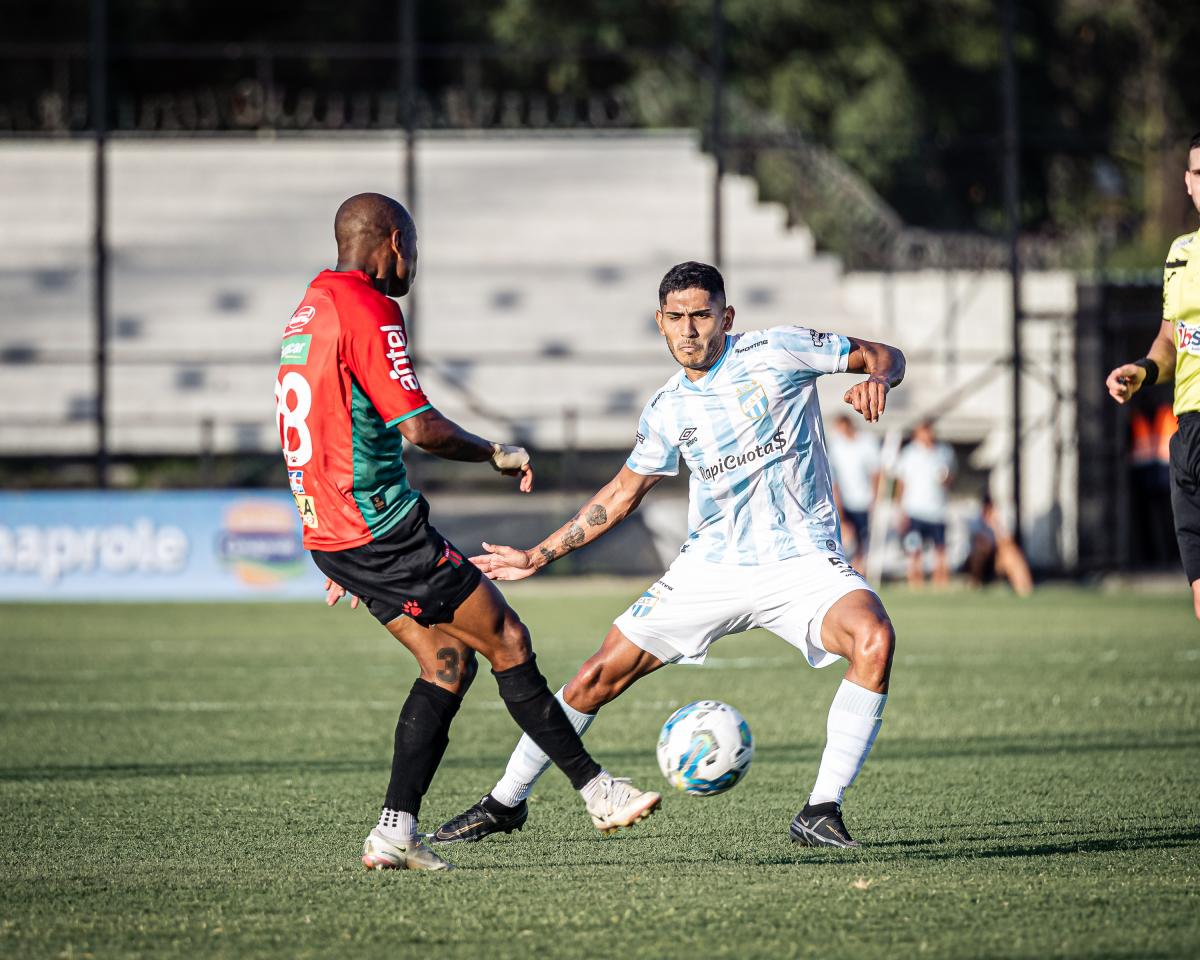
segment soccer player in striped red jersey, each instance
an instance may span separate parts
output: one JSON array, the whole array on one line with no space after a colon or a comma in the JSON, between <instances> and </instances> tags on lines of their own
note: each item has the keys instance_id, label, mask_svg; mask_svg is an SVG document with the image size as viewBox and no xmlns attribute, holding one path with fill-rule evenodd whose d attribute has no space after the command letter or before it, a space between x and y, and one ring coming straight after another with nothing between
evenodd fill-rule
<instances>
[{"instance_id":1,"label":"soccer player in striped red jersey","mask_svg":"<svg viewBox=\"0 0 1200 960\"><path fill-rule=\"evenodd\" d=\"M658 808L660 797L609 775L584 749L577 733L536 666L528 631L497 589L429 523L427 501L408 484L402 453L405 440L438 457L465 462L488 462L499 472L518 478L521 491L532 490L533 474L524 449L483 440L442 416L424 394L411 360L402 312L392 298L406 295L417 274L416 228L402 204L378 194L360 194L341 204L334 221L339 264L317 276L285 327L275 390L279 436L308 551L327 578L327 603L334 604L347 592L357 599L415 656L421 671L401 711L396 729L392 773L381 817L364 844L363 863L369 868L447 869L449 865L419 840L416 827L420 804L448 744L449 727L476 672L475 652L489 660L506 707L525 733L538 744L579 790L596 827L604 832L632 825Z\"/></svg>"}]
</instances>

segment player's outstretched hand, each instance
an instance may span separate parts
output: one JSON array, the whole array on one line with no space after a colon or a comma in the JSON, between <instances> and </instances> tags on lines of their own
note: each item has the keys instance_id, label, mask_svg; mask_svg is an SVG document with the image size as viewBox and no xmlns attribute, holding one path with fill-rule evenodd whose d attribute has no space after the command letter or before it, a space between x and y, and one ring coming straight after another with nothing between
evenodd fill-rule
<instances>
[{"instance_id":1,"label":"player's outstretched hand","mask_svg":"<svg viewBox=\"0 0 1200 960\"><path fill-rule=\"evenodd\" d=\"M1119 366L1112 371L1106 380L1106 386L1111 397L1120 404L1126 403L1140 388L1146 376L1146 371L1139 365L1130 363Z\"/></svg>"},{"instance_id":2,"label":"player's outstretched hand","mask_svg":"<svg viewBox=\"0 0 1200 960\"><path fill-rule=\"evenodd\" d=\"M331 607L335 606L344 596L348 595L346 589L340 585L336 583L330 578L326 578L325 584L326 598L326 604ZM355 595L350 594L350 605L351 609L356 609L360 602L360 598Z\"/></svg>"},{"instance_id":3,"label":"player's outstretched hand","mask_svg":"<svg viewBox=\"0 0 1200 960\"><path fill-rule=\"evenodd\" d=\"M886 403L886 396L891 386L884 378L869 377L868 379L853 386L846 392L843 399L865 418L866 422L877 422L884 411Z\"/></svg>"},{"instance_id":4,"label":"player's outstretched hand","mask_svg":"<svg viewBox=\"0 0 1200 960\"><path fill-rule=\"evenodd\" d=\"M488 553L470 557L471 562L482 571L488 579L512 581L523 579L533 575L537 569L533 564L531 554L527 551L507 546L490 544L484 541L482 545Z\"/></svg>"}]
</instances>

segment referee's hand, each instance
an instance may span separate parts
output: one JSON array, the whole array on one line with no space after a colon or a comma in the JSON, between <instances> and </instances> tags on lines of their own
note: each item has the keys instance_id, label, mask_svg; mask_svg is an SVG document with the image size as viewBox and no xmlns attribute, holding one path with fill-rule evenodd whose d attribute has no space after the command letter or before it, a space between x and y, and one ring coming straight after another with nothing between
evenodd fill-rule
<instances>
[{"instance_id":1,"label":"referee's hand","mask_svg":"<svg viewBox=\"0 0 1200 960\"><path fill-rule=\"evenodd\" d=\"M1129 363L1115 368L1109 375L1106 381L1106 386L1111 397L1120 404L1126 403L1140 388L1146 376L1146 370L1137 364Z\"/></svg>"}]
</instances>

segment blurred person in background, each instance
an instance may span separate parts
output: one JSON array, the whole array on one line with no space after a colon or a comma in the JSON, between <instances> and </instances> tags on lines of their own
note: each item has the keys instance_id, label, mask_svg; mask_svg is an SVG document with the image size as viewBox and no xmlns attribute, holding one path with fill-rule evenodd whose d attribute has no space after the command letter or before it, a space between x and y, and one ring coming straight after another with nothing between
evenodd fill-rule
<instances>
[{"instance_id":1,"label":"blurred person in background","mask_svg":"<svg viewBox=\"0 0 1200 960\"><path fill-rule=\"evenodd\" d=\"M946 527L948 504L948 490L954 478L956 463L952 448L936 439L932 420L925 420L918 424L909 443L900 454L895 467L896 497L901 505L898 526L908 558L908 582L911 587L918 588L924 584L924 550L931 545L934 556L932 581L935 586L944 587L950 582L946 550Z\"/></svg>"},{"instance_id":2,"label":"blurred person in background","mask_svg":"<svg viewBox=\"0 0 1200 960\"><path fill-rule=\"evenodd\" d=\"M1178 420L1178 431L1170 441L1171 500L1180 555L1191 587L1194 613L1200 620L1200 249L1200 229L1177 238L1171 245L1164 268L1163 316L1156 336L1146 357L1114 368L1105 381L1109 394L1122 405L1143 387L1174 380L1174 413ZM1200 213L1200 131L1190 139L1184 182L1195 208Z\"/></svg>"},{"instance_id":3,"label":"blurred person in background","mask_svg":"<svg viewBox=\"0 0 1200 960\"><path fill-rule=\"evenodd\" d=\"M869 539L869 526L870 516L877 494L880 475L880 444L874 436L858 430L849 416L843 414L834 418L834 427L829 436L828 448L834 486L834 495L844 527L852 532L855 542L850 562L857 571L864 572Z\"/></svg>"},{"instance_id":4,"label":"blurred person in background","mask_svg":"<svg viewBox=\"0 0 1200 960\"><path fill-rule=\"evenodd\" d=\"M1130 412L1130 454L1134 528L1142 532L1135 546L1135 562L1158 570L1172 566L1178 556L1173 543L1173 520L1170 504L1171 481L1170 474L1170 439L1177 432L1178 423L1169 403L1156 404L1152 402Z\"/></svg>"},{"instance_id":5,"label":"blurred person in background","mask_svg":"<svg viewBox=\"0 0 1200 960\"><path fill-rule=\"evenodd\" d=\"M1006 577L1017 596L1029 596L1033 591L1033 581L1028 563L1023 552L1007 529L990 495L985 494L982 500L980 513L970 526L971 545L966 565L966 571L969 583L975 587L980 587L1001 576Z\"/></svg>"}]
</instances>

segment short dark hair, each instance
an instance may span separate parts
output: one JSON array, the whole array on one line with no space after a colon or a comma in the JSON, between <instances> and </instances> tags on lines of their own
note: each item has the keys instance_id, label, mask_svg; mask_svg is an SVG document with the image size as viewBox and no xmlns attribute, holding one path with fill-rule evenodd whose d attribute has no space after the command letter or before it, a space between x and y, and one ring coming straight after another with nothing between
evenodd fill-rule
<instances>
[{"instance_id":1,"label":"short dark hair","mask_svg":"<svg viewBox=\"0 0 1200 960\"><path fill-rule=\"evenodd\" d=\"M703 289L714 297L720 297L724 302L725 294L724 281L719 271L714 266L694 261L689 261L675 265L669 270L661 281L658 294L661 308L670 293L693 289Z\"/></svg>"},{"instance_id":2,"label":"short dark hair","mask_svg":"<svg viewBox=\"0 0 1200 960\"><path fill-rule=\"evenodd\" d=\"M1189 152L1193 149L1200 148L1200 131L1198 131L1191 138L1189 146Z\"/></svg>"}]
</instances>

